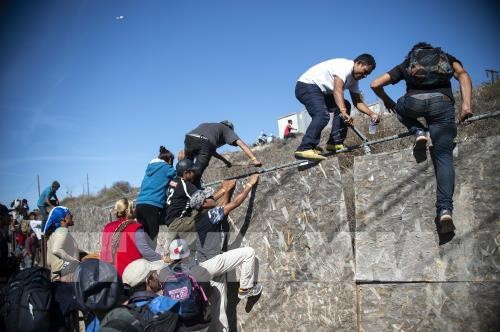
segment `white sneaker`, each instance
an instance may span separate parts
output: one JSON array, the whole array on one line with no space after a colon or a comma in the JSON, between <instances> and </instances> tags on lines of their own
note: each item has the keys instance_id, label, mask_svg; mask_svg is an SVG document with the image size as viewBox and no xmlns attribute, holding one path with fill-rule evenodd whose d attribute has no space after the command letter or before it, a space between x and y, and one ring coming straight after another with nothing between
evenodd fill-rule
<instances>
[{"instance_id":1,"label":"white sneaker","mask_svg":"<svg viewBox=\"0 0 500 332\"><path fill-rule=\"evenodd\" d=\"M259 295L262 291L263 287L261 284L256 283L252 288L245 289L239 288L238 294L238 298L241 299Z\"/></svg>"}]
</instances>

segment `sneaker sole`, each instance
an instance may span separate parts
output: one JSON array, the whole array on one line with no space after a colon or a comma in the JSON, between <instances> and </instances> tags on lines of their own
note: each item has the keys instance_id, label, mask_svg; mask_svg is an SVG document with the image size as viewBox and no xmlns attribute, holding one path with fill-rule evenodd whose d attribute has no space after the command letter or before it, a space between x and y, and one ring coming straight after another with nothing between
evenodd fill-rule
<instances>
[{"instance_id":1,"label":"sneaker sole","mask_svg":"<svg viewBox=\"0 0 500 332\"><path fill-rule=\"evenodd\" d=\"M442 234L450 233L452 232L456 229L453 223L452 217L444 216L440 218L440 227L441 225L440 232Z\"/></svg>"},{"instance_id":2,"label":"sneaker sole","mask_svg":"<svg viewBox=\"0 0 500 332\"><path fill-rule=\"evenodd\" d=\"M238 298L241 299L249 298L252 297L260 295L262 292L262 288L260 292L256 294L242 295L238 294Z\"/></svg>"},{"instance_id":3,"label":"sneaker sole","mask_svg":"<svg viewBox=\"0 0 500 332\"><path fill-rule=\"evenodd\" d=\"M244 295L242 296L238 294L238 298L242 300L243 299L251 297L252 296Z\"/></svg>"},{"instance_id":4,"label":"sneaker sole","mask_svg":"<svg viewBox=\"0 0 500 332\"><path fill-rule=\"evenodd\" d=\"M318 155L316 156L305 156L299 155L295 153L294 155L296 159L310 160L315 161L322 161L327 159L326 157Z\"/></svg>"},{"instance_id":5,"label":"sneaker sole","mask_svg":"<svg viewBox=\"0 0 500 332\"><path fill-rule=\"evenodd\" d=\"M330 152L335 153L346 148L346 146L343 146L343 147L339 149L335 148L326 148L326 151Z\"/></svg>"},{"instance_id":6,"label":"sneaker sole","mask_svg":"<svg viewBox=\"0 0 500 332\"><path fill-rule=\"evenodd\" d=\"M419 139L417 138L416 142L415 140L414 149L417 150L422 150L426 149L427 143L427 138L423 138Z\"/></svg>"}]
</instances>

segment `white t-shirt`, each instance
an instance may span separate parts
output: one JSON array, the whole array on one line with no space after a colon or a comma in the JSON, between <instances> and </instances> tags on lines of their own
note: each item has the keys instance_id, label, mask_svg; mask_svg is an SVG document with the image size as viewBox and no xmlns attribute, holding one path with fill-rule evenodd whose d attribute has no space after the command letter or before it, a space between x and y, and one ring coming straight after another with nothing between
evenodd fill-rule
<instances>
[{"instance_id":1,"label":"white t-shirt","mask_svg":"<svg viewBox=\"0 0 500 332\"><path fill-rule=\"evenodd\" d=\"M333 93L334 75L340 78L344 83L344 90L348 90L355 93L360 93L358 82L353 78L352 73L354 65L354 61L341 58L333 59L322 62L310 68L298 79L298 81L309 84L314 84L318 86L324 94Z\"/></svg>"}]
</instances>

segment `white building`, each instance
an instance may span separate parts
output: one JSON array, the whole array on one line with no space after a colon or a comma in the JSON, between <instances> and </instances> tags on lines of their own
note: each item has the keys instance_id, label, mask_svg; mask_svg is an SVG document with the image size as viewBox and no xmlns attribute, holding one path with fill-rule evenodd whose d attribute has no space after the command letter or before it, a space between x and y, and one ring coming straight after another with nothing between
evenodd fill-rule
<instances>
[{"instance_id":1,"label":"white building","mask_svg":"<svg viewBox=\"0 0 500 332\"><path fill-rule=\"evenodd\" d=\"M298 112L285 115L280 117L277 122L278 128L278 132L279 138L283 138L285 128L286 128L288 120L292 119L294 128L298 129L297 132L304 134L311 121L311 118L305 108ZM386 110L384 105L382 101L379 100L375 102L367 105L369 109L378 114L383 114ZM361 112L354 107L352 107L351 112L351 116L356 116Z\"/></svg>"},{"instance_id":2,"label":"white building","mask_svg":"<svg viewBox=\"0 0 500 332\"><path fill-rule=\"evenodd\" d=\"M293 132L305 133L306 130L312 120L305 108L304 110L294 113L282 116L283 117L278 118L278 137L283 138L285 129L288 123L288 120L292 120L293 122L292 126L298 130Z\"/></svg>"}]
</instances>

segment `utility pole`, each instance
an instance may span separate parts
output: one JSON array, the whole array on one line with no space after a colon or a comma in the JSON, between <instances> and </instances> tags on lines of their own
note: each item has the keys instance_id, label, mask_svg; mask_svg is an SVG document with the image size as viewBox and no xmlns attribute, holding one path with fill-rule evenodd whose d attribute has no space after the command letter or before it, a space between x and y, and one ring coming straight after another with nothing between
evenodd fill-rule
<instances>
[{"instance_id":1,"label":"utility pole","mask_svg":"<svg viewBox=\"0 0 500 332\"><path fill-rule=\"evenodd\" d=\"M87 174L86 179L87 177L87 196L90 196L89 191L89 177L87 172L86 176Z\"/></svg>"},{"instance_id":2,"label":"utility pole","mask_svg":"<svg viewBox=\"0 0 500 332\"><path fill-rule=\"evenodd\" d=\"M497 79L499 75L499 71L491 69L486 69L485 72L487 77L491 77L491 84L494 84L496 79Z\"/></svg>"},{"instance_id":3,"label":"utility pole","mask_svg":"<svg viewBox=\"0 0 500 332\"><path fill-rule=\"evenodd\" d=\"M38 194L38 198L40 195L40 182L39 175L37 175L37 182Z\"/></svg>"}]
</instances>

